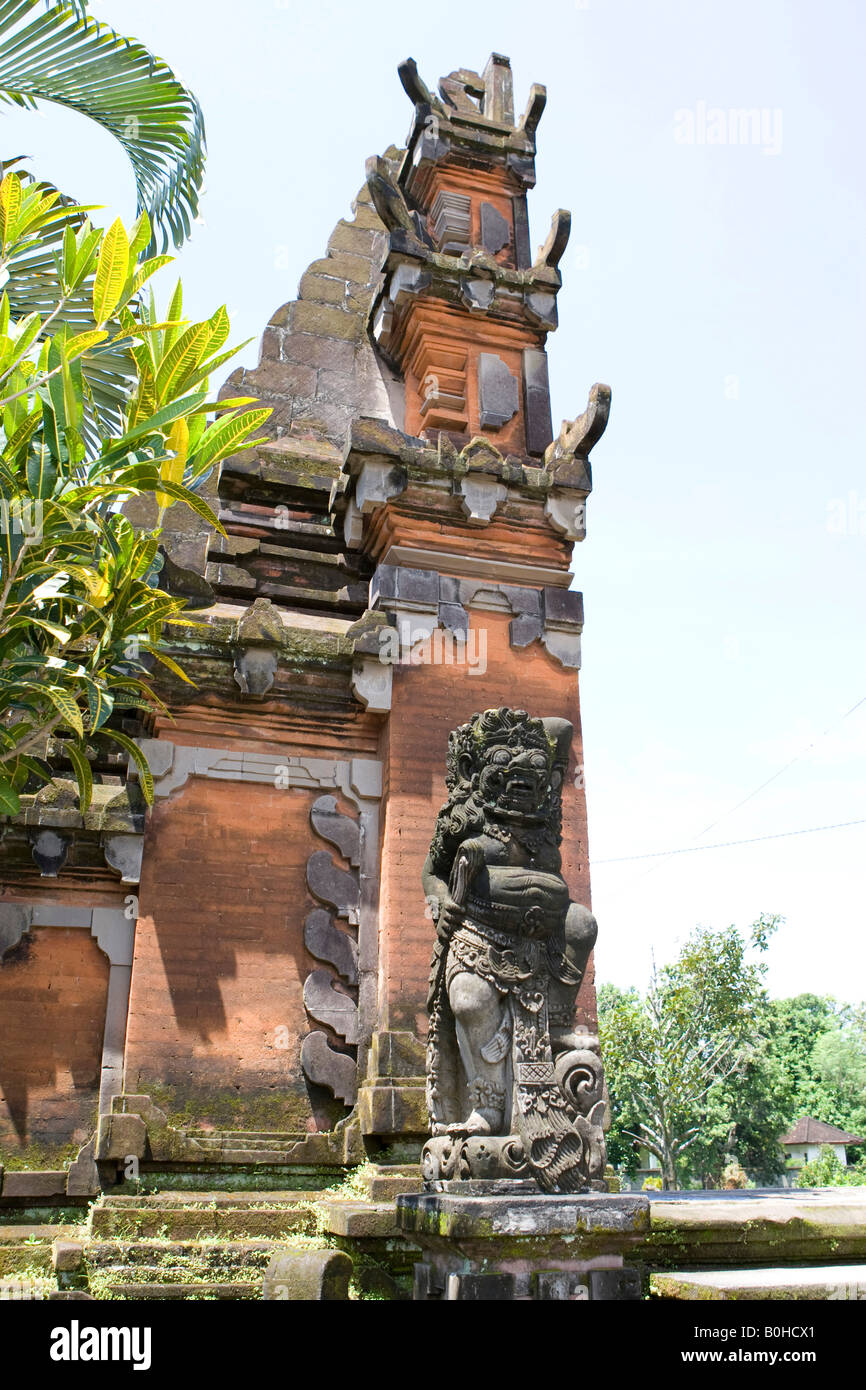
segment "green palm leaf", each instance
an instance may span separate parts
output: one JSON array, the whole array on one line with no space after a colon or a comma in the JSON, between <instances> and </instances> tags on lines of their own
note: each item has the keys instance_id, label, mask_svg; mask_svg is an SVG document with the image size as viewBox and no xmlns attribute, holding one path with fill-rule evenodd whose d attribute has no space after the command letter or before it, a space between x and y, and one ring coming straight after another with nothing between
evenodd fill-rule
<instances>
[{"instance_id":1,"label":"green palm leaf","mask_svg":"<svg viewBox=\"0 0 866 1390\"><path fill-rule=\"evenodd\" d=\"M205 153L205 136L202 112L194 95L185 89L163 60L149 53L140 42L122 37L87 13L82 0L7 0L0 4L0 99L22 106L34 106L39 99L60 103L89 117L113 134L127 151L135 173L139 209L147 211L162 237L163 251L171 239L179 247L188 235L198 209ZM44 2L45 12L30 17Z\"/></svg>"}]
</instances>

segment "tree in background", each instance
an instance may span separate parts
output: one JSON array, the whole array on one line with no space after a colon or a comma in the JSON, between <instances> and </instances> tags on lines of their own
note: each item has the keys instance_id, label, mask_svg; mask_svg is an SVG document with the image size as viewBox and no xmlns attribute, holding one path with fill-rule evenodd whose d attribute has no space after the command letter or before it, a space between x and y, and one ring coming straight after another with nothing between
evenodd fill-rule
<instances>
[{"instance_id":1,"label":"tree in background","mask_svg":"<svg viewBox=\"0 0 866 1390\"><path fill-rule=\"evenodd\" d=\"M714 1143L714 1116L724 1109L725 1089L751 1065L759 1069L758 1046L767 998L764 986L765 963L746 959L750 950L763 954L781 919L763 914L752 926L746 942L734 926L717 933L697 927L683 947L676 962L653 972L646 995L601 988L599 1027L613 1111L621 1115L614 1145L629 1137L658 1157L665 1187L677 1189L689 1174L689 1153L708 1131ZM729 1162L735 1147L728 1142L721 1148ZM753 1142L760 1142L760 1127L754 1131Z\"/></svg>"},{"instance_id":2,"label":"tree in background","mask_svg":"<svg viewBox=\"0 0 866 1390\"><path fill-rule=\"evenodd\" d=\"M738 1163L759 1186L773 1185L784 1173L785 1157L778 1140L789 1126L792 1086L783 1066L771 1047L767 1036L771 1007L768 1000L755 1013L755 1033L732 1074L708 1093L700 1130L686 1156L685 1173L689 1180L705 1187L722 1186L727 1165Z\"/></svg>"},{"instance_id":3,"label":"tree in background","mask_svg":"<svg viewBox=\"0 0 866 1390\"><path fill-rule=\"evenodd\" d=\"M760 1186L775 1183L785 1170L785 1157L777 1140L800 1116L809 1115L866 1137L866 1009L808 993L781 1000L769 1000L760 988L755 992L755 974L747 974L742 983L745 998L751 998L751 1033L727 1076L718 1074L682 1124L687 1140L675 1153L677 1181L717 1187L728 1164L739 1163ZM612 1164L632 1178L638 1170L640 1144L659 1154L648 1140L652 1119L640 1097L653 1093L645 1069L646 1045L630 1059L627 1040L640 1037L650 1015L638 991L602 984L599 989L599 1014L613 1115L607 1143ZM671 1011L663 1004L655 1043L661 1063L656 1075L655 1128L660 1128L662 1109L669 1118L686 1090L658 1085L677 1053L668 1033L666 1047L660 1046ZM850 1171L823 1156L821 1169L807 1164L807 1187L843 1181L829 1171L852 1172L851 1182L864 1181L866 1153ZM703 934L704 945L727 961L726 976L736 989L738 951L724 944L730 933ZM673 969L678 972L690 955L685 951ZM701 1081L693 1058L692 1074ZM680 1044L685 1050L689 1035L684 1035Z\"/></svg>"},{"instance_id":4,"label":"tree in background","mask_svg":"<svg viewBox=\"0 0 866 1390\"><path fill-rule=\"evenodd\" d=\"M87 0L0 0L0 99L28 108L49 100L89 116L114 135L128 152L134 170L140 215L129 234L119 220L106 232L92 228L83 209L52 186L6 168L0 184L0 729L0 813L17 813L20 793L50 778L57 755L74 768L82 811L91 800L92 763L105 739L120 744L137 763L145 796L153 795L150 774L138 746L118 725L117 711L159 702L145 678L155 660L184 675L160 646L163 623L176 621L185 603L157 589L159 532L135 533L120 508L138 494L156 495L159 525L166 507L179 501L222 528L195 491L221 459L254 442L250 437L271 411L245 409L251 398L219 401L210 399L209 376L239 349L224 348L230 327L224 306L198 324L184 318L179 284L163 319L142 298L142 286L170 257L152 255L158 237L181 244L197 211L204 159L204 128L200 108L162 60L88 15Z\"/></svg>"},{"instance_id":5,"label":"tree in background","mask_svg":"<svg viewBox=\"0 0 866 1390\"><path fill-rule=\"evenodd\" d=\"M861 1135L866 1131L866 1009L862 1006L844 1005L829 997L819 997L809 993L771 1002L768 1024L768 1042L775 1064L788 1082L789 1093L786 1109L786 1129L801 1116L809 1116Z\"/></svg>"},{"instance_id":6,"label":"tree in background","mask_svg":"<svg viewBox=\"0 0 866 1390\"><path fill-rule=\"evenodd\" d=\"M169 236L180 247L197 213L205 156L204 120L197 100L178 80L166 63L133 39L123 37L88 13L88 0L7 0L0 4L0 100L35 109L39 100L59 104L90 118L114 136L127 152L134 170L139 212L147 212L155 236L147 249L153 252L159 234L165 251Z\"/></svg>"},{"instance_id":7,"label":"tree in background","mask_svg":"<svg viewBox=\"0 0 866 1390\"><path fill-rule=\"evenodd\" d=\"M789 1124L801 1115L813 1115L817 1118L826 1118L816 1112L822 1108L824 1097L822 1085L815 1069L814 1050L817 1041L823 1034L838 1028L837 1007L833 999L806 993L794 997L771 1001L767 1023L770 1050L789 1081L790 1089Z\"/></svg>"},{"instance_id":8,"label":"tree in background","mask_svg":"<svg viewBox=\"0 0 866 1390\"><path fill-rule=\"evenodd\" d=\"M642 1000L637 989L622 990L613 984L606 982L598 985L597 1000L600 1040L602 1044L606 1078L610 1104L610 1127L606 1134L607 1159L618 1172L634 1178L640 1165L639 1141L637 1137L641 1122L641 1114L634 1089L630 1085L627 1070L608 1054L608 1038L614 1020L635 1013L639 1015L642 1008Z\"/></svg>"},{"instance_id":9,"label":"tree in background","mask_svg":"<svg viewBox=\"0 0 866 1390\"><path fill-rule=\"evenodd\" d=\"M830 1122L866 1138L866 1035L861 1027L848 1021L843 1013L842 1025L821 1035L816 1041L813 1053L815 1068L823 1088L825 1114L818 1114L815 1118L824 1119L831 1112L834 1117Z\"/></svg>"}]
</instances>

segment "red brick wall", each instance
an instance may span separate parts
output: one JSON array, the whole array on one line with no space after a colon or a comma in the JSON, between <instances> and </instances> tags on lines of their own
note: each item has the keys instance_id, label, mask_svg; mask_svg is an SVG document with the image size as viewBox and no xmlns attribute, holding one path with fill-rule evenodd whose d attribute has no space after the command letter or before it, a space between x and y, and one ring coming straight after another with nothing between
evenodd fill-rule
<instances>
[{"instance_id":1,"label":"red brick wall","mask_svg":"<svg viewBox=\"0 0 866 1390\"><path fill-rule=\"evenodd\" d=\"M444 780L448 733L484 708L506 705L525 709L535 717L560 716L574 723L573 761L566 778L563 799L563 872L574 900L590 906L585 793L574 784L574 774L582 757L577 674L562 667L537 643L523 649L510 648L507 615L475 611L471 614L472 629L487 629L487 673L470 674L466 664L395 667L392 712L384 738L388 792L384 823L380 929L380 997L384 999L389 1029L409 1029L424 1037L427 1030L425 1003L428 971L435 935L433 921L426 919L421 875L438 811L447 796ZM594 972L590 966L579 997L579 1020L593 1026L595 1019Z\"/></svg>"},{"instance_id":2,"label":"red brick wall","mask_svg":"<svg viewBox=\"0 0 866 1390\"><path fill-rule=\"evenodd\" d=\"M333 1104L325 1095L309 1094L299 1064L300 1040L316 1026L303 1009L303 981L318 963L303 946L304 917L316 904L306 887L305 870L310 853L329 847L312 831L308 813L317 793L252 784L191 778L183 789L154 808L146 838L125 1059L125 1091L149 1093L173 1113L231 1128L301 1130L328 1127Z\"/></svg>"},{"instance_id":3,"label":"red brick wall","mask_svg":"<svg viewBox=\"0 0 866 1390\"><path fill-rule=\"evenodd\" d=\"M0 967L0 1147L15 1149L32 1141L51 1146L86 1141L93 1128L98 1095L109 970L109 962L86 928L37 927L6 955Z\"/></svg>"}]
</instances>

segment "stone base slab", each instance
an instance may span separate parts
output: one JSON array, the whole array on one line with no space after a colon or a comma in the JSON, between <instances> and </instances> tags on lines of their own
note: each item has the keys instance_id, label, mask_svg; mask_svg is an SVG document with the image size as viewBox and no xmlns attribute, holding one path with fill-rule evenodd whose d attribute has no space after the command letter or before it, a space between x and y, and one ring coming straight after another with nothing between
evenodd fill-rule
<instances>
[{"instance_id":1,"label":"stone base slab","mask_svg":"<svg viewBox=\"0 0 866 1390\"><path fill-rule=\"evenodd\" d=\"M768 1267L757 1269L730 1269L710 1271L672 1271L651 1276L651 1292L657 1298L693 1301L745 1301L774 1299L797 1300L866 1300L866 1264L841 1264L812 1267Z\"/></svg>"},{"instance_id":2,"label":"stone base slab","mask_svg":"<svg viewBox=\"0 0 866 1390\"><path fill-rule=\"evenodd\" d=\"M471 1181L428 1184L424 1192L397 1197L397 1220L403 1235L422 1248L423 1260L416 1268L415 1299L419 1301L558 1300L579 1301L640 1299L640 1272L625 1265L624 1255L639 1248L649 1232L650 1208L646 1196L597 1193L547 1195L526 1181Z\"/></svg>"},{"instance_id":3,"label":"stone base slab","mask_svg":"<svg viewBox=\"0 0 866 1390\"><path fill-rule=\"evenodd\" d=\"M651 1268L680 1270L684 1267L711 1270L761 1264L775 1266L798 1263L822 1264L866 1261L866 1188L851 1187L750 1193L673 1195L662 1199L651 1196L651 1233L643 1259Z\"/></svg>"}]
</instances>

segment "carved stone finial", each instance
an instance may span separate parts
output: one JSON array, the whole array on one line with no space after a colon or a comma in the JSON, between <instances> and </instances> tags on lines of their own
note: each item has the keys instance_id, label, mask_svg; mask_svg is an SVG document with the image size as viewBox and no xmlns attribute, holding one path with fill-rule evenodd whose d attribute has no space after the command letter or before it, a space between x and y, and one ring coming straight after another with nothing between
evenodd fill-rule
<instances>
[{"instance_id":1,"label":"carved stone finial","mask_svg":"<svg viewBox=\"0 0 866 1390\"><path fill-rule=\"evenodd\" d=\"M535 262L536 266L545 265L553 268L557 267L567 246L571 229L571 212L564 209L559 209L553 214L550 230L546 239L539 251Z\"/></svg>"},{"instance_id":2,"label":"carved stone finial","mask_svg":"<svg viewBox=\"0 0 866 1390\"><path fill-rule=\"evenodd\" d=\"M430 91L418 73L417 64L413 58L408 58L398 65L398 75L405 92L416 106L421 105L426 105L444 114L444 105Z\"/></svg>"},{"instance_id":3,"label":"carved stone finial","mask_svg":"<svg viewBox=\"0 0 866 1390\"><path fill-rule=\"evenodd\" d=\"M234 678L243 693L261 699L274 684L284 629L279 611L268 599L258 598L244 614L238 625L238 645L234 660Z\"/></svg>"},{"instance_id":4,"label":"carved stone finial","mask_svg":"<svg viewBox=\"0 0 866 1390\"><path fill-rule=\"evenodd\" d=\"M598 930L590 911L571 901L561 870L561 792L573 734L572 724L561 718L538 719L506 707L481 712L450 734L446 778L449 797L439 814L423 876L425 891L438 925L429 989L428 1103L434 1136L425 1147L422 1162L426 1178L532 1177L545 1192L604 1190L603 1071L594 1040L574 1033L575 999Z\"/></svg>"},{"instance_id":5,"label":"carved stone finial","mask_svg":"<svg viewBox=\"0 0 866 1390\"><path fill-rule=\"evenodd\" d=\"M421 242L427 246L433 246L422 218L410 209L403 192L392 176L387 161L378 156L371 156L366 162L366 178L369 191L378 215L389 231L403 231L411 241Z\"/></svg>"},{"instance_id":6,"label":"carved stone finial","mask_svg":"<svg viewBox=\"0 0 866 1390\"><path fill-rule=\"evenodd\" d=\"M573 421L563 421L558 438L549 445L545 453L545 464L549 466L573 459L578 456L585 458L604 433L609 418L611 402L611 388L605 384L597 383L591 388L586 411Z\"/></svg>"}]
</instances>

